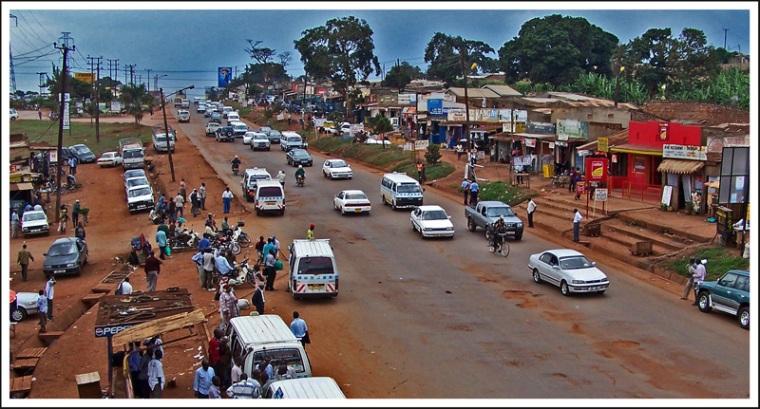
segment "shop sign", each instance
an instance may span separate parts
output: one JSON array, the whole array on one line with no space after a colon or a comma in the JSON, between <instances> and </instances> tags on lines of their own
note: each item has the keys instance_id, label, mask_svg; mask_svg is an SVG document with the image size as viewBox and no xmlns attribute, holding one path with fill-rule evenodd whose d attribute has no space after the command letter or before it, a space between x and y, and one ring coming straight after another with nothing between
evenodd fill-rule
<instances>
[{"instance_id":1,"label":"shop sign","mask_svg":"<svg viewBox=\"0 0 760 409\"><path fill-rule=\"evenodd\" d=\"M549 142L549 149L554 149L555 145L555 142Z\"/></svg>"},{"instance_id":2,"label":"shop sign","mask_svg":"<svg viewBox=\"0 0 760 409\"><path fill-rule=\"evenodd\" d=\"M662 196L661 200L661 204L668 206L670 206L673 186L669 185L664 185L663 188Z\"/></svg>"},{"instance_id":3,"label":"shop sign","mask_svg":"<svg viewBox=\"0 0 760 409\"><path fill-rule=\"evenodd\" d=\"M113 325L100 326L95 328L95 337L111 337L126 329L135 325L136 324L111 324Z\"/></svg>"},{"instance_id":4,"label":"shop sign","mask_svg":"<svg viewBox=\"0 0 760 409\"><path fill-rule=\"evenodd\" d=\"M608 152L609 150L609 142L608 137L599 137L597 141L597 151L604 152Z\"/></svg>"},{"instance_id":5,"label":"shop sign","mask_svg":"<svg viewBox=\"0 0 760 409\"><path fill-rule=\"evenodd\" d=\"M588 122L575 120L576 119L565 119L563 120L558 120L556 125L558 139L563 141L574 140L588 140L589 133Z\"/></svg>"},{"instance_id":6,"label":"shop sign","mask_svg":"<svg viewBox=\"0 0 760 409\"><path fill-rule=\"evenodd\" d=\"M407 93L405 94L398 94L397 103L401 105L410 105L415 104L417 99L417 95L413 93Z\"/></svg>"},{"instance_id":7,"label":"shop sign","mask_svg":"<svg viewBox=\"0 0 760 409\"><path fill-rule=\"evenodd\" d=\"M607 174L607 158L591 157L585 160L586 179L590 181L601 181L606 180Z\"/></svg>"},{"instance_id":8,"label":"shop sign","mask_svg":"<svg viewBox=\"0 0 760 409\"><path fill-rule=\"evenodd\" d=\"M423 140L415 140L414 143L414 149L417 150L425 150L428 148L429 144L429 140L425 139Z\"/></svg>"},{"instance_id":9,"label":"shop sign","mask_svg":"<svg viewBox=\"0 0 760 409\"><path fill-rule=\"evenodd\" d=\"M464 110L449 110L447 116L447 120L449 121L453 121L458 122L467 120L466 119L466 115Z\"/></svg>"},{"instance_id":10,"label":"shop sign","mask_svg":"<svg viewBox=\"0 0 760 409\"><path fill-rule=\"evenodd\" d=\"M563 141L556 141L555 144L556 146L561 147L568 147L567 142Z\"/></svg>"},{"instance_id":11,"label":"shop sign","mask_svg":"<svg viewBox=\"0 0 760 409\"><path fill-rule=\"evenodd\" d=\"M525 146L528 147L534 147L535 149L536 143L536 139L532 138L526 138L525 141Z\"/></svg>"},{"instance_id":12,"label":"shop sign","mask_svg":"<svg viewBox=\"0 0 760 409\"><path fill-rule=\"evenodd\" d=\"M528 122L527 129L528 133L543 134L556 134L556 128L555 124L547 122Z\"/></svg>"},{"instance_id":13,"label":"shop sign","mask_svg":"<svg viewBox=\"0 0 760 409\"><path fill-rule=\"evenodd\" d=\"M441 99L428 99L427 102L427 110L430 115L439 115L439 116L444 114L443 107L443 100Z\"/></svg>"},{"instance_id":14,"label":"shop sign","mask_svg":"<svg viewBox=\"0 0 760 409\"><path fill-rule=\"evenodd\" d=\"M682 145L672 144L663 144L663 158L667 158L691 160L707 161L707 147L705 146Z\"/></svg>"},{"instance_id":15,"label":"shop sign","mask_svg":"<svg viewBox=\"0 0 760 409\"><path fill-rule=\"evenodd\" d=\"M594 200L597 201L606 202L608 198L608 189L606 188L596 188L594 191Z\"/></svg>"}]
</instances>

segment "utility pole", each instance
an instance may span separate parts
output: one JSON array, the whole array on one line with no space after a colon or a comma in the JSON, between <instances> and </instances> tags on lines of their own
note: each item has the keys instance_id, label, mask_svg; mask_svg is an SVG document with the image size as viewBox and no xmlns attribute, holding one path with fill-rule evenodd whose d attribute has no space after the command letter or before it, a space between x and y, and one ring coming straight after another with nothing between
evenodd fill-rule
<instances>
[{"instance_id":1,"label":"utility pole","mask_svg":"<svg viewBox=\"0 0 760 409\"><path fill-rule=\"evenodd\" d=\"M11 91L14 92L16 91L15 70L13 60L13 56L11 46L9 45L10 62L11 82ZM18 24L18 19L15 15L11 14L10 13L10 18L13 18L15 21L15 25L17 28Z\"/></svg>"},{"instance_id":2,"label":"utility pole","mask_svg":"<svg viewBox=\"0 0 760 409\"><path fill-rule=\"evenodd\" d=\"M474 142L470 135L469 130L469 106L468 93L467 76L466 66L464 58L464 54L460 51L460 61L462 69L464 80L465 106L465 113L466 117L465 122L463 125L463 135L467 140L471 150L474 146Z\"/></svg>"},{"instance_id":3,"label":"utility pole","mask_svg":"<svg viewBox=\"0 0 760 409\"><path fill-rule=\"evenodd\" d=\"M724 44L723 48L726 49L727 45L727 34L728 28L723 28L724 34Z\"/></svg>"},{"instance_id":4,"label":"utility pole","mask_svg":"<svg viewBox=\"0 0 760 409\"><path fill-rule=\"evenodd\" d=\"M99 80L100 80L99 76L100 70L100 61L103 57L96 57L97 61L97 66L95 84L96 84L95 101L95 114L96 136L96 140L99 144L100 141L99 126L99 93L100 85Z\"/></svg>"},{"instance_id":5,"label":"utility pole","mask_svg":"<svg viewBox=\"0 0 760 409\"><path fill-rule=\"evenodd\" d=\"M150 78L151 69L146 69L147 73L147 82L146 80L147 86L147 91L150 91Z\"/></svg>"},{"instance_id":6,"label":"utility pole","mask_svg":"<svg viewBox=\"0 0 760 409\"><path fill-rule=\"evenodd\" d=\"M129 83L128 78L128 73L129 65L124 64L124 85L126 85Z\"/></svg>"},{"instance_id":7,"label":"utility pole","mask_svg":"<svg viewBox=\"0 0 760 409\"><path fill-rule=\"evenodd\" d=\"M167 120L165 98L163 91L163 88L158 88L161 96L161 107L162 109L164 126L168 149L167 149L170 168L172 178L172 182L176 182L174 168L172 156L172 151L170 143L171 142L168 124ZM193 89L195 85L191 85L191 86L181 89L171 94L180 94L184 91L188 89Z\"/></svg>"},{"instance_id":8,"label":"utility pole","mask_svg":"<svg viewBox=\"0 0 760 409\"><path fill-rule=\"evenodd\" d=\"M91 82L91 107L93 106L95 95L95 83L94 76L95 78L94 67L94 63L95 57L88 56L86 57L90 66L92 84ZM95 106L92 113L90 117L91 121L91 127L93 124L94 114L94 110L97 110L97 106Z\"/></svg>"},{"instance_id":9,"label":"utility pole","mask_svg":"<svg viewBox=\"0 0 760 409\"><path fill-rule=\"evenodd\" d=\"M61 180L63 159L62 154L63 139L64 117L65 105L67 102L65 97L68 73L67 72L68 66L67 62L68 56L68 51L75 51L75 45L69 46L69 41L74 39L68 36L69 32L63 32L63 37L59 38L63 41L60 47L54 42L54 48L63 50L63 59L61 75L60 94L59 128L58 135L57 153L56 178L56 196L55 221L59 222L60 217L61 197Z\"/></svg>"}]
</instances>

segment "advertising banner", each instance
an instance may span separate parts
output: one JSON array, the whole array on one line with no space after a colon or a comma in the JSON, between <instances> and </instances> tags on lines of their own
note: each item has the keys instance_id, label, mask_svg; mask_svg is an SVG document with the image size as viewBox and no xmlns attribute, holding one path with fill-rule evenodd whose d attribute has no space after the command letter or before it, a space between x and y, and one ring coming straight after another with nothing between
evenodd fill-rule
<instances>
[{"instance_id":1,"label":"advertising banner","mask_svg":"<svg viewBox=\"0 0 760 409\"><path fill-rule=\"evenodd\" d=\"M427 99L427 110L429 115L435 115L440 116L444 114L443 109L443 99Z\"/></svg>"},{"instance_id":2,"label":"advertising banner","mask_svg":"<svg viewBox=\"0 0 760 409\"><path fill-rule=\"evenodd\" d=\"M535 147L536 145L536 139L532 138L525 138L525 146L528 147Z\"/></svg>"},{"instance_id":3,"label":"advertising banner","mask_svg":"<svg viewBox=\"0 0 760 409\"><path fill-rule=\"evenodd\" d=\"M74 72L73 75L74 79L84 82L88 84L92 84L94 79L94 74L89 72Z\"/></svg>"},{"instance_id":4,"label":"advertising banner","mask_svg":"<svg viewBox=\"0 0 760 409\"><path fill-rule=\"evenodd\" d=\"M583 141L588 140L589 133L588 122L571 119L566 119L564 120L558 120L556 127L558 140L566 141L573 140Z\"/></svg>"},{"instance_id":5,"label":"advertising banner","mask_svg":"<svg viewBox=\"0 0 760 409\"><path fill-rule=\"evenodd\" d=\"M593 157L587 157L585 161L586 179L590 181L603 181L607 179L607 158Z\"/></svg>"},{"instance_id":6,"label":"advertising banner","mask_svg":"<svg viewBox=\"0 0 760 409\"><path fill-rule=\"evenodd\" d=\"M70 93L65 93L64 96L64 101L63 124L63 129L67 130L70 129Z\"/></svg>"},{"instance_id":7,"label":"advertising banner","mask_svg":"<svg viewBox=\"0 0 760 409\"><path fill-rule=\"evenodd\" d=\"M449 110L447 114L447 120L450 121L465 121L466 119L466 115L464 110Z\"/></svg>"},{"instance_id":8,"label":"advertising banner","mask_svg":"<svg viewBox=\"0 0 760 409\"><path fill-rule=\"evenodd\" d=\"M218 87L223 88L228 85L232 78L232 67L218 67Z\"/></svg>"},{"instance_id":9,"label":"advertising banner","mask_svg":"<svg viewBox=\"0 0 760 409\"><path fill-rule=\"evenodd\" d=\"M599 137L597 141L597 151L604 152L608 152L609 150L609 141L608 137Z\"/></svg>"},{"instance_id":10,"label":"advertising banner","mask_svg":"<svg viewBox=\"0 0 760 409\"><path fill-rule=\"evenodd\" d=\"M608 189L606 188L596 188L594 191L594 200L603 202L607 201L608 195Z\"/></svg>"},{"instance_id":11,"label":"advertising banner","mask_svg":"<svg viewBox=\"0 0 760 409\"><path fill-rule=\"evenodd\" d=\"M707 147L705 146L682 145L672 144L663 144L663 158L668 158L690 160L694 160L707 161Z\"/></svg>"}]
</instances>

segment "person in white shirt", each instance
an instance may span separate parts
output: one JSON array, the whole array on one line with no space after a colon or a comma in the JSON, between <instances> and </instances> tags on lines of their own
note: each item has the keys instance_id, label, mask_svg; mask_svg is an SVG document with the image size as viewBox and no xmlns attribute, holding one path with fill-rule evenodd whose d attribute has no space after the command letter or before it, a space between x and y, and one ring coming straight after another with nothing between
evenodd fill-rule
<instances>
[{"instance_id":1,"label":"person in white shirt","mask_svg":"<svg viewBox=\"0 0 760 409\"><path fill-rule=\"evenodd\" d=\"M131 284L129 282L129 277L125 277L123 281L121 283L118 289L117 294L124 295L129 295L133 292L133 288Z\"/></svg>"},{"instance_id":2,"label":"person in white shirt","mask_svg":"<svg viewBox=\"0 0 760 409\"><path fill-rule=\"evenodd\" d=\"M45 286L45 295L47 299L47 303L48 307L47 312L47 320L53 320L53 305L54 293L56 281L53 274L50 274Z\"/></svg>"},{"instance_id":3,"label":"person in white shirt","mask_svg":"<svg viewBox=\"0 0 760 409\"><path fill-rule=\"evenodd\" d=\"M148 384L150 388L150 398L160 398L165 385L165 377L161 360L163 355L162 349L158 349L153 352L153 357L148 365Z\"/></svg>"},{"instance_id":4,"label":"person in white shirt","mask_svg":"<svg viewBox=\"0 0 760 409\"><path fill-rule=\"evenodd\" d=\"M537 207L536 203L534 201L532 197L528 202L527 209L528 223L528 227L532 228L534 227L533 220L533 215Z\"/></svg>"},{"instance_id":5,"label":"person in white shirt","mask_svg":"<svg viewBox=\"0 0 760 409\"><path fill-rule=\"evenodd\" d=\"M580 224L583 218L578 208L574 209L573 226L573 239L574 243L579 241L580 229Z\"/></svg>"},{"instance_id":6,"label":"person in white shirt","mask_svg":"<svg viewBox=\"0 0 760 409\"><path fill-rule=\"evenodd\" d=\"M698 301L696 292L701 284L707 277L706 267L707 260L702 258L701 262L696 265L694 275L693 273L694 283L695 298L694 305L697 305Z\"/></svg>"},{"instance_id":7,"label":"person in white shirt","mask_svg":"<svg viewBox=\"0 0 760 409\"><path fill-rule=\"evenodd\" d=\"M233 383L226 391L227 396L233 399L252 399L259 398L261 394L261 385L256 379L249 379L245 373L241 373L239 381Z\"/></svg>"},{"instance_id":8,"label":"person in white shirt","mask_svg":"<svg viewBox=\"0 0 760 409\"><path fill-rule=\"evenodd\" d=\"M227 215L230 211L231 205L232 200L234 196L229 187L226 187L224 192L222 193L223 207L223 213Z\"/></svg>"},{"instance_id":9,"label":"person in white shirt","mask_svg":"<svg viewBox=\"0 0 760 409\"><path fill-rule=\"evenodd\" d=\"M230 380L233 384L238 382L244 378L240 378L243 374L243 372L239 364L239 359L233 357L232 360L233 365L230 372ZM229 395L229 390L228 393Z\"/></svg>"}]
</instances>

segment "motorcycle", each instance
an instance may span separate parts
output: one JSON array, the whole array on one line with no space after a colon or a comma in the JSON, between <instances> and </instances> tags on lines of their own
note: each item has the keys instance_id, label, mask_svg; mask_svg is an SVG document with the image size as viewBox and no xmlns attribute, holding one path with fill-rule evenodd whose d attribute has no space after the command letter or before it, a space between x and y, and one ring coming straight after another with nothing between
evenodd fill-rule
<instances>
[{"instance_id":1,"label":"motorcycle","mask_svg":"<svg viewBox=\"0 0 760 409\"><path fill-rule=\"evenodd\" d=\"M158 225L164 223L165 219L165 218L162 213L153 208L150 212L149 214L149 218L153 224Z\"/></svg>"},{"instance_id":2,"label":"motorcycle","mask_svg":"<svg viewBox=\"0 0 760 409\"><path fill-rule=\"evenodd\" d=\"M300 176L300 175L296 177L296 185L299 187L303 187L304 185L304 176Z\"/></svg>"},{"instance_id":3,"label":"motorcycle","mask_svg":"<svg viewBox=\"0 0 760 409\"><path fill-rule=\"evenodd\" d=\"M229 249L234 255L238 255L241 251L241 246L237 242L233 240L229 237L225 235L219 235L213 239L211 246L218 249L222 251Z\"/></svg>"},{"instance_id":4,"label":"motorcycle","mask_svg":"<svg viewBox=\"0 0 760 409\"><path fill-rule=\"evenodd\" d=\"M235 286L239 286L247 283L255 288L256 282L256 269L248 264L249 258L245 258L244 260L239 263L235 263L234 267L237 274L236 276L229 279L228 284Z\"/></svg>"},{"instance_id":5,"label":"motorcycle","mask_svg":"<svg viewBox=\"0 0 760 409\"><path fill-rule=\"evenodd\" d=\"M233 164L232 167L232 171L234 176L238 176L239 172L239 165Z\"/></svg>"},{"instance_id":6,"label":"motorcycle","mask_svg":"<svg viewBox=\"0 0 760 409\"><path fill-rule=\"evenodd\" d=\"M196 248L199 240L198 234L193 231L188 229L183 229L177 236L177 237L169 239L169 244L173 252Z\"/></svg>"},{"instance_id":7,"label":"motorcycle","mask_svg":"<svg viewBox=\"0 0 760 409\"><path fill-rule=\"evenodd\" d=\"M243 232L241 223L239 222L232 234L231 239L232 241L237 243L241 248L249 248L252 243L250 239L247 234Z\"/></svg>"}]
</instances>

